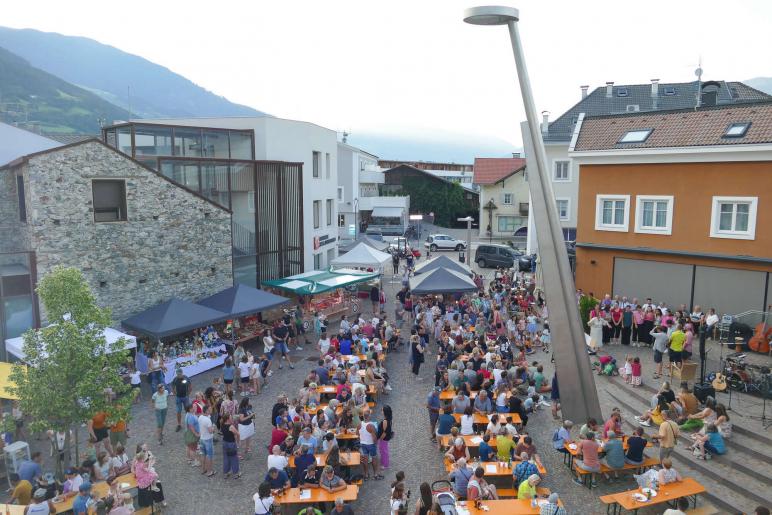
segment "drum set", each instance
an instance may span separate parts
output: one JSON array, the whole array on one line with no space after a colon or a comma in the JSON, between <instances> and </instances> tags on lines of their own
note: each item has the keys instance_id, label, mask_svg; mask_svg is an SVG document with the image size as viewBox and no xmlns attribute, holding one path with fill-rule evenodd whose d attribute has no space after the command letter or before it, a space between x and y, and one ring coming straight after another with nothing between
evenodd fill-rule
<instances>
[{"instance_id":1,"label":"drum set","mask_svg":"<svg viewBox=\"0 0 772 515\"><path fill-rule=\"evenodd\" d=\"M720 374L726 377L726 382L728 387L741 392L760 395L766 397L769 395L770 387L772 384L772 376L770 368L766 366L752 364L744 362L747 354L740 352L735 352L726 356L723 362ZM707 380L712 382L717 378L717 373L710 373Z\"/></svg>"}]
</instances>

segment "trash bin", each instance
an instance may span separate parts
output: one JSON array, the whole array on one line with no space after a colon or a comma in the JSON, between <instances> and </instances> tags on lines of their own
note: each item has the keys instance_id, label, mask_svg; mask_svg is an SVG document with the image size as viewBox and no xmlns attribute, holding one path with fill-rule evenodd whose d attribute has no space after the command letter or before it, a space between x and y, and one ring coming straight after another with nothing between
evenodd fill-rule
<instances>
[{"instance_id":1,"label":"trash bin","mask_svg":"<svg viewBox=\"0 0 772 515\"><path fill-rule=\"evenodd\" d=\"M460 263L465 263L465 252L463 251L459 251L459 254L458 259Z\"/></svg>"}]
</instances>

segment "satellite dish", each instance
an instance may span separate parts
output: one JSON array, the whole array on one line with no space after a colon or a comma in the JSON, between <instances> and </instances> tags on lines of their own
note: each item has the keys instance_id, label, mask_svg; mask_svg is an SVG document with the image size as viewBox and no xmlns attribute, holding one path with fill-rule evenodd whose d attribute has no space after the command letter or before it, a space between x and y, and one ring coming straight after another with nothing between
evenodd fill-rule
<instances>
[{"instance_id":1,"label":"satellite dish","mask_svg":"<svg viewBox=\"0 0 772 515\"><path fill-rule=\"evenodd\" d=\"M700 78L703 72L702 68L700 67L698 67L694 72L697 77Z\"/></svg>"}]
</instances>

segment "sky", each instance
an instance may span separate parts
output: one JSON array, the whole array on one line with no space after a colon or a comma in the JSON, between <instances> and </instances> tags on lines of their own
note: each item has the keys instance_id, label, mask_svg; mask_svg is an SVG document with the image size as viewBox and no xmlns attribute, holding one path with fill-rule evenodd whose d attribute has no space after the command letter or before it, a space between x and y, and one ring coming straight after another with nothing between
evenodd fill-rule
<instances>
[{"instance_id":1,"label":"sky","mask_svg":"<svg viewBox=\"0 0 772 515\"><path fill-rule=\"evenodd\" d=\"M433 131L501 140L520 146L519 122L525 118L506 27L469 26L462 21L463 9L477 4L468 0L327 0L317 1L263 0L185 0L115 2L26 0L3 2L2 25L88 37L154 61L233 101L282 117L311 121L339 131L432 135ZM520 0L516 6L520 11L520 32L538 111L549 110L553 119L580 100L580 85L603 86L606 81L634 84L657 78L664 82L691 81L700 58L705 79L742 80L772 74L768 51L772 46L772 0L630 2L598 0Z\"/></svg>"}]
</instances>

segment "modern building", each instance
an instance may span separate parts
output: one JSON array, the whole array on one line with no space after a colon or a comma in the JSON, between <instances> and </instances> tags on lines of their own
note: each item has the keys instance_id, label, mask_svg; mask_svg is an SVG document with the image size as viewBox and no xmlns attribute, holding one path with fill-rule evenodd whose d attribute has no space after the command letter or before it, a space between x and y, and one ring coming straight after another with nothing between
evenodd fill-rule
<instances>
[{"instance_id":1,"label":"modern building","mask_svg":"<svg viewBox=\"0 0 772 515\"><path fill-rule=\"evenodd\" d=\"M476 158L474 165L474 184L480 188L479 225L479 238L485 239L512 240L516 237L524 237L527 230L529 207L529 196L526 172L526 160L522 158Z\"/></svg>"},{"instance_id":2,"label":"modern building","mask_svg":"<svg viewBox=\"0 0 772 515\"><path fill-rule=\"evenodd\" d=\"M650 84L617 85L608 81L604 87L599 87L590 92L588 86L581 86L581 96L579 102L550 123L548 111L543 112L541 131L546 150L547 164L552 180L552 188L556 199L560 199L568 204L568 214L561 221L567 240L575 240L577 223L579 171L567 152L581 116L599 116L689 108L698 106L725 105L766 100L771 97L740 82L719 81L675 83L662 83L657 79L653 79ZM536 243L534 238L531 246L536 250ZM535 163L529 163L532 169Z\"/></svg>"},{"instance_id":3,"label":"modern building","mask_svg":"<svg viewBox=\"0 0 772 515\"><path fill-rule=\"evenodd\" d=\"M772 171L772 102L710 106L680 110L579 118L569 155L579 172L579 201L576 252L576 285L599 296L609 293L644 299L648 297L674 305L713 307L720 313L736 314L750 310L763 310L772 300Z\"/></svg>"},{"instance_id":4,"label":"modern building","mask_svg":"<svg viewBox=\"0 0 772 515\"><path fill-rule=\"evenodd\" d=\"M426 161L414 161L388 160L382 159L378 161L378 165L384 169L390 169L405 164L422 170L431 171L436 171L440 172L444 171L472 173L473 171L473 164L453 163L436 162Z\"/></svg>"},{"instance_id":5,"label":"modern building","mask_svg":"<svg viewBox=\"0 0 772 515\"><path fill-rule=\"evenodd\" d=\"M1 224L4 234L14 234L4 241L0 256L2 321L0 332L2 342L46 321L34 293L37 281L59 265L78 268L82 271L101 306L111 307L113 319L117 321L174 296L194 301L233 285L233 270L231 240L231 211L219 202L183 187L155 170L129 157L97 139L48 149L20 157L0 167L0 203L3 207Z\"/></svg>"},{"instance_id":6,"label":"modern building","mask_svg":"<svg viewBox=\"0 0 772 515\"><path fill-rule=\"evenodd\" d=\"M296 274L305 270L322 269L337 255L337 133L312 123L267 117L245 117L139 120L106 128L103 132L108 142L113 130L125 141L118 146L126 153L133 151L137 158L151 164L159 162L161 172L193 190L204 188L219 196L219 186L213 189L197 180L205 181L214 174L210 169L220 163L219 173L226 177L224 165L239 167L246 183L236 185L240 191L231 189L231 204L234 214L234 251L238 281L254 285L262 280ZM139 127L141 135L138 141L133 127ZM193 182L188 184L187 173ZM134 139L130 140L133 129Z\"/></svg>"}]
</instances>

